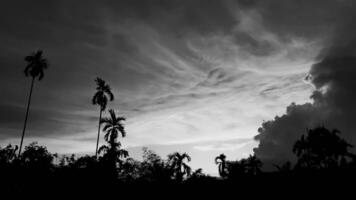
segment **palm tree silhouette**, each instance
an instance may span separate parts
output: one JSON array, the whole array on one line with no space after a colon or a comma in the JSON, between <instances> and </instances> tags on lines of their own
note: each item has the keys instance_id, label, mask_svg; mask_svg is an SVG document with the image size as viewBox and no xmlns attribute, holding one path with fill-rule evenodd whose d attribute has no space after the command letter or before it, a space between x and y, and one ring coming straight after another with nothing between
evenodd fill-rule
<instances>
[{"instance_id":1,"label":"palm tree silhouette","mask_svg":"<svg viewBox=\"0 0 356 200\"><path fill-rule=\"evenodd\" d=\"M43 50L39 50L36 52L32 53L32 55L28 56L25 57L25 61L27 62L27 65L24 71L26 77L31 76L32 78L30 91L27 106L25 119L24 124L18 155L19 157L21 154L22 146L28 119L29 109L31 101L32 93L34 85L35 79L37 76L39 81L43 79L44 75L44 70L48 68L48 63L46 59L42 57Z\"/></svg>"},{"instance_id":2,"label":"palm tree silhouette","mask_svg":"<svg viewBox=\"0 0 356 200\"><path fill-rule=\"evenodd\" d=\"M184 175L185 175L189 176L191 173L191 168L184 162L185 158L189 163L191 161L191 157L186 153L180 154L179 152L175 152L175 153L168 155L168 161L169 161L174 172L175 177L178 182L184 181L183 180Z\"/></svg>"},{"instance_id":3,"label":"palm tree silhouette","mask_svg":"<svg viewBox=\"0 0 356 200\"><path fill-rule=\"evenodd\" d=\"M114 97L114 96L109 85L103 80L97 77L95 81L97 85L96 92L93 97L92 100L92 104L95 105L99 105L100 107L99 121L98 130L97 141L95 154L97 158L98 151L99 139L100 135L100 131L101 123L102 113L106 108L106 107L108 100L113 101Z\"/></svg>"},{"instance_id":4,"label":"palm tree silhouette","mask_svg":"<svg viewBox=\"0 0 356 200\"><path fill-rule=\"evenodd\" d=\"M219 174L222 178L225 178L227 174L226 171L227 167L226 169L226 156L223 154L221 154L215 158L215 163L218 164Z\"/></svg>"},{"instance_id":5,"label":"palm tree silhouette","mask_svg":"<svg viewBox=\"0 0 356 200\"><path fill-rule=\"evenodd\" d=\"M104 145L99 149L99 153L103 152L104 150L106 156L106 160L110 161L110 163L114 165L119 161L121 157L125 157L124 158L128 156L128 152L126 150L119 148L121 147L121 143L117 140L119 136L120 133L122 137L126 137L126 131L125 131L123 123L122 122L126 119L123 117L117 117L114 110L110 109L109 111L110 115L110 117L101 119L100 124L104 124L103 131L107 132L106 133L104 137L105 141L110 145L108 146Z\"/></svg>"}]
</instances>

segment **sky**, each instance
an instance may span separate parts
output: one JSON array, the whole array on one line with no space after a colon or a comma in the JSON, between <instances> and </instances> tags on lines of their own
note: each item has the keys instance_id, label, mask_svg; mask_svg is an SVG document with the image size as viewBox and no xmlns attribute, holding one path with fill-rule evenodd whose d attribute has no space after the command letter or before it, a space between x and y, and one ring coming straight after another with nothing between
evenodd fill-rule
<instances>
[{"instance_id":1,"label":"sky","mask_svg":"<svg viewBox=\"0 0 356 200\"><path fill-rule=\"evenodd\" d=\"M0 145L19 144L31 80L23 75L25 64L24 57L39 49L44 50L44 56L50 62L44 78L35 85L24 144L37 141L53 152L64 153L95 153L99 108L90 103L95 90L95 77L102 77L112 88L115 98L108 106L127 118L125 125L128 135L120 141L133 157L139 159L144 146L151 148L163 157L175 151L186 152L192 156L192 168L202 168L208 174L218 174L213 158L224 152L230 160L240 159L254 153L268 164L295 159L291 152L292 144L308 129L320 124L341 130L343 136L356 145L353 113L356 111L354 89L356 82L355 2L350 0L150 0L58 1L50 0L22 1L4 0L0 9L0 89L1 93L0 110Z\"/></svg>"}]
</instances>

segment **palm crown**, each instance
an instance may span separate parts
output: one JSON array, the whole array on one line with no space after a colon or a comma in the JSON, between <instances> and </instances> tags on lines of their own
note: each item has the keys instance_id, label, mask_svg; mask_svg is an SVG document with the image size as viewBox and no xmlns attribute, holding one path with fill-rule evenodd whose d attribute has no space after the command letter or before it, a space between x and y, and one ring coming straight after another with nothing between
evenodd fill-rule
<instances>
[{"instance_id":1,"label":"palm crown","mask_svg":"<svg viewBox=\"0 0 356 200\"><path fill-rule=\"evenodd\" d=\"M44 53L40 50L38 50L38 51L29 56L27 56L25 57L25 61L28 63L24 71L24 72L26 76L30 76L34 78L38 77L38 80L41 80L44 76L44 69L46 69L48 68L48 64L47 60L42 57L42 53Z\"/></svg>"},{"instance_id":2,"label":"palm crown","mask_svg":"<svg viewBox=\"0 0 356 200\"><path fill-rule=\"evenodd\" d=\"M103 152L102 151L106 152L106 156L105 157L113 162L120 161L121 156L122 157L126 157L128 156L128 152L124 149L120 149L121 145L121 144L117 139L120 133L122 137L126 137L126 133L124 128L123 121L126 119L123 117L117 117L114 110L110 109L109 111L110 115L110 117L101 119L100 123L104 123L103 131L107 132L106 133L104 137L104 139L108 142L109 146L104 145L99 149L99 153Z\"/></svg>"},{"instance_id":3,"label":"palm crown","mask_svg":"<svg viewBox=\"0 0 356 200\"><path fill-rule=\"evenodd\" d=\"M117 139L119 135L120 132L121 134L121 136L124 137L126 136L126 133L124 128L123 121L125 121L125 118L116 116L115 111L111 109L109 111L110 115L111 116L107 118L103 118L100 122L100 123L105 124L102 130L106 132L104 138L109 144L113 144L117 142Z\"/></svg>"},{"instance_id":4,"label":"palm crown","mask_svg":"<svg viewBox=\"0 0 356 200\"><path fill-rule=\"evenodd\" d=\"M226 174L226 156L223 154L221 154L215 158L215 163L219 165L219 172L220 176L224 177Z\"/></svg>"},{"instance_id":5,"label":"palm crown","mask_svg":"<svg viewBox=\"0 0 356 200\"><path fill-rule=\"evenodd\" d=\"M92 99L92 103L95 105L99 105L102 111L106 109L106 104L107 106L108 98L111 102L114 98L114 96L109 85L103 80L97 77L95 81L97 85L96 91L97 90Z\"/></svg>"},{"instance_id":6,"label":"palm crown","mask_svg":"<svg viewBox=\"0 0 356 200\"><path fill-rule=\"evenodd\" d=\"M174 152L176 153L170 154L168 157L169 162L170 160L171 165L177 179L180 181L182 180L184 175L190 175L191 173L191 169L184 161L186 158L189 163L191 161L191 157L186 153L181 154L178 152Z\"/></svg>"}]
</instances>

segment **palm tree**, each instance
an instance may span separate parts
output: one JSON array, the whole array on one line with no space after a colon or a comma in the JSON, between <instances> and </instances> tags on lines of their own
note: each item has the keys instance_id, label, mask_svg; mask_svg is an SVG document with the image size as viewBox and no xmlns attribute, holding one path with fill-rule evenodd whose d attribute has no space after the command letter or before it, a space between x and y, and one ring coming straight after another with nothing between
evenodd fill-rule
<instances>
[{"instance_id":1,"label":"palm tree","mask_svg":"<svg viewBox=\"0 0 356 200\"><path fill-rule=\"evenodd\" d=\"M97 141L95 154L97 158L99 141L100 134L101 120L102 116L102 112L105 111L108 100L113 101L114 97L114 96L109 85L103 80L97 77L95 81L97 85L96 92L93 97L92 100L92 104L95 105L99 105L100 107L99 121L98 130Z\"/></svg>"},{"instance_id":2,"label":"palm tree","mask_svg":"<svg viewBox=\"0 0 356 200\"><path fill-rule=\"evenodd\" d=\"M30 91L27 106L26 114L24 124L18 155L19 157L21 154L22 146L28 119L29 109L31 101L32 93L34 85L35 79L37 76L39 81L43 79L44 75L44 70L48 68L48 63L46 59L42 57L42 53L43 53L40 49L36 52L32 53L32 55L28 56L25 57L25 61L27 62L27 65L24 71L26 77L27 77L31 76L32 78Z\"/></svg>"},{"instance_id":3,"label":"palm tree","mask_svg":"<svg viewBox=\"0 0 356 200\"><path fill-rule=\"evenodd\" d=\"M186 153L180 154L179 152L175 152L175 153L168 155L168 160L170 163L174 173L175 177L178 182L181 182L183 179L184 175L185 175L189 176L191 173L191 168L184 162L185 158L189 163L191 161L191 157Z\"/></svg>"},{"instance_id":4,"label":"palm tree","mask_svg":"<svg viewBox=\"0 0 356 200\"><path fill-rule=\"evenodd\" d=\"M226 171L227 167L226 169L226 156L223 154L221 154L215 158L215 163L218 164L219 173L222 178L225 178L227 174Z\"/></svg>"},{"instance_id":5,"label":"palm tree","mask_svg":"<svg viewBox=\"0 0 356 200\"><path fill-rule=\"evenodd\" d=\"M103 151L105 152L105 156L104 156L106 160L110 161L110 163L116 165L116 162L120 162L120 158L124 156L124 158L128 156L128 152L127 151L120 148L121 147L121 143L117 140L119 136L120 133L122 137L126 137L126 132L124 128L123 121L126 119L123 117L117 117L114 110L110 109L109 111L110 115L110 117L101 119L100 124L104 124L103 131L107 132L106 133L104 137L105 140L108 144L108 146L104 145L99 149L99 154Z\"/></svg>"}]
</instances>

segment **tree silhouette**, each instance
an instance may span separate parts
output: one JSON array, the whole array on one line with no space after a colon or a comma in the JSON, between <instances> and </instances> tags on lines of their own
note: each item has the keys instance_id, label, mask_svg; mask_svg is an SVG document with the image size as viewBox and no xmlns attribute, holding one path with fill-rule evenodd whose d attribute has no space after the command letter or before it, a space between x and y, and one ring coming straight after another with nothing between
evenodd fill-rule
<instances>
[{"instance_id":1,"label":"tree silhouette","mask_svg":"<svg viewBox=\"0 0 356 200\"><path fill-rule=\"evenodd\" d=\"M186 153L180 154L179 152L175 152L175 153L168 155L168 160L173 171L175 179L179 182L182 182L185 175L188 176L191 174L191 168L183 161L187 160L189 163L191 160L190 156Z\"/></svg>"},{"instance_id":2,"label":"tree silhouette","mask_svg":"<svg viewBox=\"0 0 356 200\"><path fill-rule=\"evenodd\" d=\"M114 96L109 85L103 80L97 77L95 81L97 85L96 92L93 97L92 100L92 104L95 105L99 105L100 109L99 114L99 120L98 131L96 148L95 152L96 158L98 153L98 149L100 134L100 130L101 124L102 112L105 111L108 101L108 100L113 101L114 97Z\"/></svg>"},{"instance_id":3,"label":"tree silhouette","mask_svg":"<svg viewBox=\"0 0 356 200\"><path fill-rule=\"evenodd\" d=\"M38 50L38 51L29 56L25 56L25 60L27 63L27 65L24 71L26 77L31 76L32 78L30 91L27 106L24 124L21 140L18 155L20 157L24 138L28 117L31 100L34 85L35 79L37 76L39 81L43 79L44 75L44 70L48 68L48 64L47 60L42 57L42 53L44 53L40 50Z\"/></svg>"},{"instance_id":4,"label":"tree silhouette","mask_svg":"<svg viewBox=\"0 0 356 200\"><path fill-rule=\"evenodd\" d=\"M13 161L16 157L16 152L18 148L17 146L13 146L10 144L3 148L0 147L0 168L5 167L6 167L10 166Z\"/></svg>"},{"instance_id":5,"label":"tree silhouette","mask_svg":"<svg viewBox=\"0 0 356 200\"><path fill-rule=\"evenodd\" d=\"M227 161L226 166L227 164L227 178L230 179L236 179L242 176L245 176L246 174L246 159L242 159L239 161Z\"/></svg>"},{"instance_id":6,"label":"tree silhouette","mask_svg":"<svg viewBox=\"0 0 356 200\"><path fill-rule=\"evenodd\" d=\"M21 161L25 167L27 167L33 169L37 171L42 170L50 170L52 166L53 156L51 153L49 153L46 147L37 145L37 142L34 142L29 145L25 147L25 151L23 153L21 157Z\"/></svg>"},{"instance_id":7,"label":"tree silhouette","mask_svg":"<svg viewBox=\"0 0 356 200\"><path fill-rule=\"evenodd\" d=\"M167 182L171 181L172 174L173 174L172 170L169 165L169 163L165 162L160 156L153 151L148 149L149 148L145 147L143 149L143 161L141 164L140 168L140 172L141 180L145 182L158 182L162 183L163 182Z\"/></svg>"},{"instance_id":8,"label":"tree silhouette","mask_svg":"<svg viewBox=\"0 0 356 200\"><path fill-rule=\"evenodd\" d=\"M102 160L106 163L112 168L116 168L116 163L117 163L121 164L121 160L122 156L124 158L128 157L128 153L125 149L121 149L121 143L117 140L119 136L120 133L122 137L126 137L126 133L124 127L123 122L125 119L124 117L120 117L116 116L115 111L111 109L109 110L110 116L111 117L101 119L100 123L104 125L103 129L106 133L104 137L105 141L109 144L108 145L104 145L99 149L99 153L104 152L104 154Z\"/></svg>"},{"instance_id":9,"label":"tree silhouette","mask_svg":"<svg viewBox=\"0 0 356 200\"><path fill-rule=\"evenodd\" d=\"M289 161L286 162L281 165L277 165L275 164L273 165L277 170L278 172L283 173L288 173L292 171L292 163Z\"/></svg>"},{"instance_id":10,"label":"tree silhouette","mask_svg":"<svg viewBox=\"0 0 356 200\"><path fill-rule=\"evenodd\" d=\"M261 171L262 164L261 160L260 160L254 155L250 155L246 160L245 165L246 163L246 173L250 175L256 175L260 173Z\"/></svg>"},{"instance_id":11,"label":"tree silhouette","mask_svg":"<svg viewBox=\"0 0 356 200\"><path fill-rule=\"evenodd\" d=\"M348 159L352 158L354 156L349 152L348 148L353 147L343 139L339 137L340 131L335 129L331 131L322 126L312 129L307 130L307 135L302 135L300 139L297 141L293 147L293 152L297 157L297 161L296 168L315 169L328 169L338 167Z\"/></svg>"},{"instance_id":12,"label":"tree silhouette","mask_svg":"<svg viewBox=\"0 0 356 200\"><path fill-rule=\"evenodd\" d=\"M223 154L221 154L215 158L215 162L218 166L219 174L222 178L225 178L227 174L226 171L227 170L226 165L226 156Z\"/></svg>"},{"instance_id":13,"label":"tree silhouette","mask_svg":"<svg viewBox=\"0 0 356 200\"><path fill-rule=\"evenodd\" d=\"M254 176L258 175L261 171L262 163L255 155L251 155L247 158L244 158L240 160L236 161L228 161L226 162L227 168L227 177L231 179L235 179L239 177L248 176Z\"/></svg>"}]
</instances>

